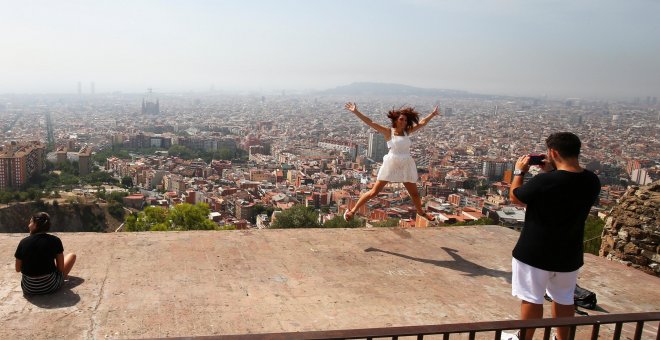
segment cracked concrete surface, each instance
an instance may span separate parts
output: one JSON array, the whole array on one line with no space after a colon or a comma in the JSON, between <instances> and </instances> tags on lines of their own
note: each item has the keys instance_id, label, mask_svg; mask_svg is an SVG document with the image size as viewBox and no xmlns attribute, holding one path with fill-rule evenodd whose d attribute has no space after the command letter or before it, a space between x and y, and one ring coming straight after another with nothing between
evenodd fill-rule
<instances>
[{"instance_id":1,"label":"cracked concrete surface","mask_svg":"<svg viewBox=\"0 0 660 340\"><path fill-rule=\"evenodd\" d=\"M490 226L417 229L339 229L126 233L105 234L85 233L59 233L66 251L77 252L78 260L65 287L55 295L24 298L20 286L20 274L14 272L14 251L23 234L0 234L0 253L4 267L0 276L0 339L37 338L95 339L188 336L380 327L512 319L518 319L519 301L510 295L510 254L519 234L506 228ZM589 314L660 311L660 279L605 259L588 255L578 283L597 292L600 310ZM651 331L657 329L657 324L645 327Z\"/></svg>"}]
</instances>

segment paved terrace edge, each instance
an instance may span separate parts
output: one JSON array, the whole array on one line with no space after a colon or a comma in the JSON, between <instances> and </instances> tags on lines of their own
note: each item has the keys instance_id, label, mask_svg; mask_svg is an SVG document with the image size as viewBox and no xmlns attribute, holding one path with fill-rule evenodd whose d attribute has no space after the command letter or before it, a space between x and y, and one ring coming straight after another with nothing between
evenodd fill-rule
<instances>
[{"instance_id":1,"label":"paved terrace edge","mask_svg":"<svg viewBox=\"0 0 660 340\"><path fill-rule=\"evenodd\" d=\"M0 234L0 240L4 269L0 275L0 338L83 338L87 339L192 336L384 327L518 319L519 301L510 295L511 251L518 237L518 232L498 226L417 229L384 228L364 229L314 229L121 233L58 233L67 251L77 252L79 258L70 280L59 294L25 299L20 288L20 275L13 270L13 254L17 244L27 234ZM597 292L600 310L591 314L660 311L660 279L606 259L587 254L578 283Z\"/></svg>"}]
</instances>

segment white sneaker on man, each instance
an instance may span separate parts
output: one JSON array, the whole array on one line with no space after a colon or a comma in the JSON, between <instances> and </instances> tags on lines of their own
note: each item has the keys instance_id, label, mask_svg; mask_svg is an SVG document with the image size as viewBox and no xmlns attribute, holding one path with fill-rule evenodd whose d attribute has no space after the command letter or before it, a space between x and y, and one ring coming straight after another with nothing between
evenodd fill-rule
<instances>
[{"instance_id":1,"label":"white sneaker on man","mask_svg":"<svg viewBox=\"0 0 660 340\"><path fill-rule=\"evenodd\" d=\"M519 337L519 333L512 333L502 332L500 340L520 340ZM556 340L558 339L556 335L552 333L551 340Z\"/></svg>"},{"instance_id":2,"label":"white sneaker on man","mask_svg":"<svg viewBox=\"0 0 660 340\"><path fill-rule=\"evenodd\" d=\"M502 332L501 335L500 339L503 340L520 340L519 337L519 333L512 333Z\"/></svg>"}]
</instances>

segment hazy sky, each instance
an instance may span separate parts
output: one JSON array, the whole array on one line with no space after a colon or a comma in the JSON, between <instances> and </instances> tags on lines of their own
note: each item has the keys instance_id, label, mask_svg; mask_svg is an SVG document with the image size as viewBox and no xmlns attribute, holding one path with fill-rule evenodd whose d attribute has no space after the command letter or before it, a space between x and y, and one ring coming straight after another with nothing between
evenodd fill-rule
<instances>
[{"instance_id":1,"label":"hazy sky","mask_svg":"<svg viewBox=\"0 0 660 340\"><path fill-rule=\"evenodd\" d=\"M144 92L149 86L158 92L219 90L324 89L361 81L397 83L421 87L455 89L494 94L605 97L660 96L660 0L402 0L196 1L30 1L0 0L0 93L24 93L43 92L76 93L78 80L83 83L83 92L89 92L89 82L95 82L97 92Z\"/></svg>"}]
</instances>

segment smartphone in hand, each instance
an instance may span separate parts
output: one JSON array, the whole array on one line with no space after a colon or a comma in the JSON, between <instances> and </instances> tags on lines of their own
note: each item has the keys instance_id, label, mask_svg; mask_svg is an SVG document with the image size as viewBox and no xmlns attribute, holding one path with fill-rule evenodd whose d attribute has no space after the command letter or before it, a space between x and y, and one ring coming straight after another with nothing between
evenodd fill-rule
<instances>
[{"instance_id":1,"label":"smartphone in hand","mask_svg":"<svg viewBox=\"0 0 660 340\"><path fill-rule=\"evenodd\" d=\"M546 156L545 154L530 154L529 156L529 160L528 164L531 166L532 165L542 165L544 164L543 160L547 157Z\"/></svg>"}]
</instances>

